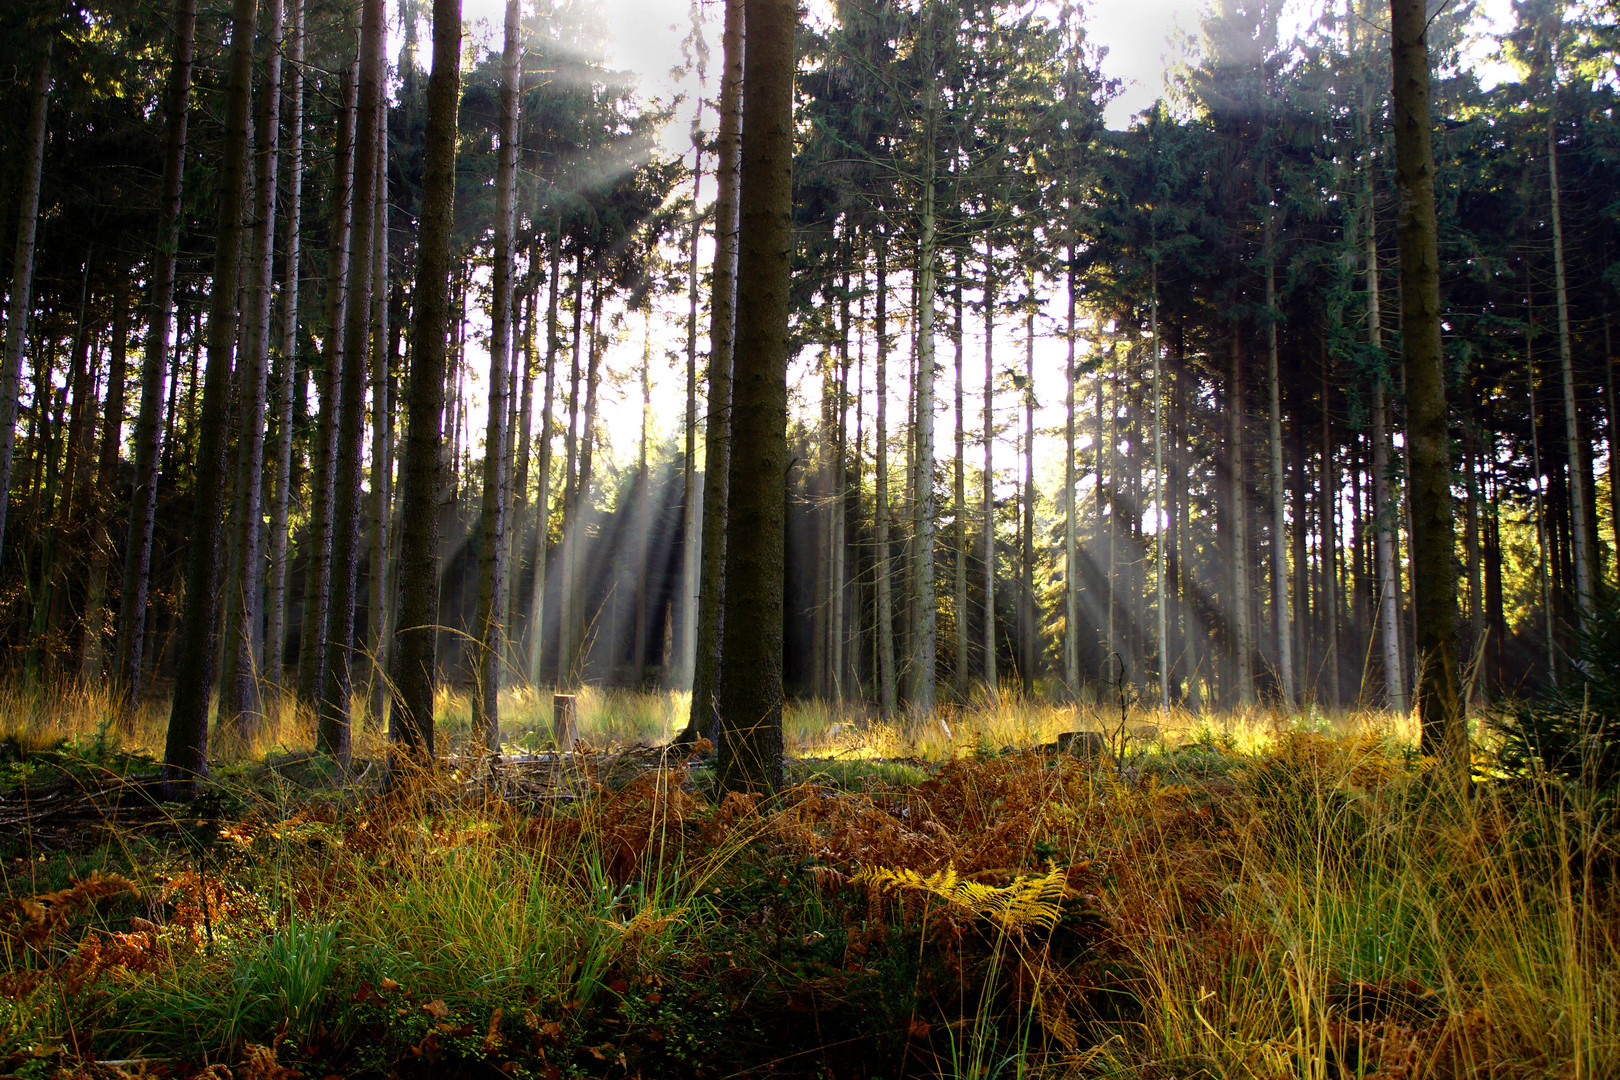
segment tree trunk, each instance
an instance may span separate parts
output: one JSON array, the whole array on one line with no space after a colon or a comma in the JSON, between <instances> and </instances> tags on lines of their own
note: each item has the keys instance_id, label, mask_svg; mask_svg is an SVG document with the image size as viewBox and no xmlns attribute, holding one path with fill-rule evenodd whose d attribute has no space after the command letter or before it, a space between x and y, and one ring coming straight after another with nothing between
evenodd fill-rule
<instances>
[{"instance_id":1,"label":"tree trunk","mask_svg":"<svg viewBox=\"0 0 1620 1080\"><path fill-rule=\"evenodd\" d=\"M282 328L273 384L277 395L277 435L273 465L274 489L269 535L268 592L264 663L267 678L279 683L282 675L285 647L286 590L288 571L288 522L292 491L293 425L298 349L302 181L303 177L303 115L304 1L291 0L291 21L286 49L292 76L286 91L290 143L283 157L283 183L287 191L285 259L282 288Z\"/></svg>"},{"instance_id":2,"label":"tree trunk","mask_svg":"<svg viewBox=\"0 0 1620 1080\"><path fill-rule=\"evenodd\" d=\"M377 201L377 145L380 138L378 106L386 75L384 46L385 24L382 0L363 0L360 45L359 89L347 313L344 321L343 366L338 399L338 446L334 479L331 557L331 595L327 614L325 675L316 745L347 770L352 742L352 703L361 524L364 516L362 496L365 396L370 333L371 282Z\"/></svg>"},{"instance_id":3,"label":"tree trunk","mask_svg":"<svg viewBox=\"0 0 1620 1080\"><path fill-rule=\"evenodd\" d=\"M1282 417L1275 286L1275 251L1268 253L1266 268L1266 288L1269 421L1272 581L1272 600L1282 701L1288 710L1296 704L1295 674L1292 643L1288 573L1288 530L1285 510L1286 498L1282 443ZM1267 233L1268 247L1274 243L1268 218Z\"/></svg>"},{"instance_id":4,"label":"tree trunk","mask_svg":"<svg viewBox=\"0 0 1620 1080\"><path fill-rule=\"evenodd\" d=\"M51 57L49 46L36 59L30 81L30 104L28 125L22 143L28 155L18 213L18 222L5 347L4 371L0 379L0 542L3 542L11 482L22 360L27 344L33 280L35 241L43 164L50 83Z\"/></svg>"},{"instance_id":5,"label":"tree trunk","mask_svg":"<svg viewBox=\"0 0 1620 1080\"><path fill-rule=\"evenodd\" d=\"M553 429L552 401L555 390L556 357L560 346L557 311L560 290L561 218L559 209L556 213L550 255L545 382L541 407L541 427L536 504L536 532L533 581L531 589L530 632L527 671L529 680L537 688L542 685L541 665L544 648L545 608L551 489L551 461Z\"/></svg>"},{"instance_id":6,"label":"tree trunk","mask_svg":"<svg viewBox=\"0 0 1620 1080\"><path fill-rule=\"evenodd\" d=\"M1321 357L1321 423L1319 501L1321 612L1325 644L1322 697L1329 708L1337 708L1342 702L1340 634L1341 604L1338 585L1339 539L1336 516L1339 499L1338 469L1334 457L1331 420L1331 390L1328 353L1324 342Z\"/></svg>"},{"instance_id":7,"label":"tree trunk","mask_svg":"<svg viewBox=\"0 0 1620 1080\"><path fill-rule=\"evenodd\" d=\"M321 406L313 453L313 505L308 536L309 547L300 634L297 694L301 705L318 706L324 684L327 653L325 638L330 598L335 477L340 409L339 400L347 340L346 326L353 236L354 186L357 165L355 140L358 121L358 78L353 65L345 68L340 77L343 99L333 176L326 301L328 315L319 393Z\"/></svg>"},{"instance_id":8,"label":"tree trunk","mask_svg":"<svg viewBox=\"0 0 1620 1080\"><path fill-rule=\"evenodd\" d=\"M698 248L702 230L698 210L702 179L701 101L693 122L693 211L689 237L687 295L687 396L684 429L682 508L684 527L676 641L672 677L668 681L674 690L691 690L693 685L701 564L701 545L699 539L704 530L699 479L696 460L698 411L697 327L699 304L699 271Z\"/></svg>"},{"instance_id":9,"label":"tree trunk","mask_svg":"<svg viewBox=\"0 0 1620 1080\"><path fill-rule=\"evenodd\" d=\"M370 327L372 417L370 514L369 589L367 653L369 722L375 730L382 730L390 696L386 686L387 654L391 636L387 630L391 612L388 566L394 449L389 312L390 300L388 214L389 196L388 173L387 101L386 94L379 95L376 144ZM386 78L386 57L380 74Z\"/></svg>"},{"instance_id":10,"label":"tree trunk","mask_svg":"<svg viewBox=\"0 0 1620 1080\"><path fill-rule=\"evenodd\" d=\"M876 353L875 381L877 393L875 429L875 517L876 638L881 712L884 717L892 717L897 707L891 575L890 513L888 483L887 406L887 361L888 357L886 235L875 231L877 285L875 319Z\"/></svg>"},{"instance_id":11,"label":"tree trunk","mask_svg":"<svg viewBox=\"0 0 1620 1080\"><path fill-rule=\"evenodd\" d=\"M698 607L692 695L687 727L680 741L695 741L700 733L715 727L723 636L722 616L728 483L730 463L731 376L735 340L738 239L738 199L744 39L744 0L726 0L724 7L722 75L718 113L715 218L716 255L711 275L709 393L706 427L702 519Z\"/></svg>"},{"instance_id":12,"label":"tree trunk","mask_svg":"<svg viewBox=\"0 0 1620 1080\"><path fill-rule=\"evenodd\" d=\"M1579 621L1585 627L1595 610L1597 565L1591 543L1591 530L1588 524L1588 500L1579 421L1569 321L1558 166L1556 104L1550 107L1547 122L1548 177L1552 228L1555 290L1563 395L1566 453L1570 464L1569 475L1575 595ZM1550 87L1551 101L1556 102L1556 84Z\"/></svg>"},{"instance_id":13,"label":"tree trunk","mask_svg":"<svg viewBox=\"0 0 1620 1080\"><path fill-rule=\"evenodd\" d=\"M1248 515L1246 492L1247 481L1244 427L1245 406L1242 373L1242 357L1238 330L1235 324L1232 329L1230 357L1228 416L1228 453L1231 471L1229 490L1232 541L1230 553L1233 594L1230 611L1234 627L1234 661L1239 703L1247 707L1255 702L1253 662L1254 640L1250 603Z\"/></svg>"},{"instance_id":14,"label":"tree trunk","mask_svg":"<svg viewBox=\"0 0 1620 1080\"><path fill-rule=\"evenodd\" d=\"M117 659L112 683L124 702L118 721L126 731L132 726L134 708L141 696L147 609L162 434L163 390L170 352L169 329L174 304L175 276L181 213L181 196L196 17L196 0L178 0L171 65L164 97L166 136L158 225L148 302L147 332L141 374L141 394L134 435L134 478L120 608ZM15 401L14 387L4 390L4 401Z\"/></svg>"},{"instance_id":15,"label":"tree trunk","mask_svg":"<svg viewBox=\"0 0 1620 1080\"><path fill-rule=\"evenodd\" d=\"M1468 783L1469 739L1460 699L1457 645L1457 594L1454 564L1454 511L1451 494L1451 469L1441 339L1438 243L1434 199L1434 168L1426 7L1422 0L1391 0L1393 65L1393 124L1395 131L1403 359L1406 376L1407 444L1410 456L1409 495L1412 524L1412 573L1416 627L1417 681L1423 753L1447 760L1460 786Z\"/></svg>"},{"instance_id":16,"label":"tree trunk","mask_svg":"<svg viewBox=\"0 0 1620 1080\"><path fill-rule=\"evenodd\" d=\"M130 274L120 267L114 281L114 317L101 437L92 505L93 514L88 589L85 611L85 642L78 676L82 686L100 685L103 673L107 630L106 578L112 556L111 517L125 408L125 384L127 372L127 341L129 333Z\"/></svg>"},{"instance_id":17,"label":"tree trunk","mask_svg":"<svg viewBox=\"0 0 1620 1080\"><path fill-rule=\"evenodd\" d=\"M987 243L984 288L984 379L982 445L984 462L981 480L982 502L982 556L984 580L984 622L983 627L984 677L987 690L993 698L998 689L995 600L995 535L993 445L994 387L993 346L996 299L996 286L993 248Z\"/></svg>"},{"instance_id":18,"label":"tree trunk","mask_svg":"<svg viewBox=\"0 0 1620 1080\"><path fill-rule=\"evenodd\" d=\"M207 774L208 719L215 655L215 602L219 581L219 548L225 505L225 458L228 434L232 354L235 343L243 209L248 163L248 122L256 0L233 0L230 61L225 108L225 147L218 181L217 231L208 327L208 359L205 373L195 490L195 505L178 650L175 666L176 684L166 741L163 780L166 796L176 800L193 792L196 781Z\"/></svg>"},{"instance_id":19,"label":"tree trunk","mask_svg":"<svg viewBox=\"0 0 1620 1080\"><path fill-rule=\"evenodd\" d=\"M460 87L461 0L433 0L433 67L429 79L412 350L407 399L407 442L402 474L400 593L394 645L394 699L390 716L392 739L420 759L431 761L434 749L434 660L438 598L438 579L436 523L449 314L450 241L453 224L456 141Z\"/></svg>"},{"instance_id":20,"label":"tree trunk","mask_svg":"<svg viewBox=\"0 0 1620 1080\"><path fill-rule=\"evenodd\" d=\"M244 293L247 301L243 352L238 364L239 421L230 568L225 581L224 669L221 682L218 722L222 735L242 746L251 745L263 726L263 704L260 690L263 566L261 541L264 440L272 316L277 172L279 148L283 13L282 0L265 0L266 55L261 80L255 144L256 169L251 252L248 265L253 276Z\"/></svg>"},{"instance_id":21,"label":"tree trunk","mask_svg":"<svg viewBox=\"0 0 1620 1080\"><path fill-rule=\"evenodd\" d=\"M963 273L962 260L959 253L954 266L952 338L954 353L954 441L953 488L955 564L954 568L955 654L954 689L958 703L966 702L970 672L969 663L970 620L968 609L968 565L969 559L967 521L969 513L966 494L966 464L964 349L962 285Z\"/></svg>"},{"instance_id":22,"label":"tree trunk","mask_svg":"<svg viewBox=\"0 0 1620 1080\"><path fill-rule=\"evenodd\" d=\"M788 330L793 158L792 92L797 6L789 0L745 0L748 46L745 60L739 245L734 402L726 545L725 651L721 679L721 714L724 731L718 774L719 790L775 793L782 780L782 602L785 510Z\"/></svg>"},{"instance_id":23,"label":"tree trunk","mask_svg":"<svg viewBox=\"0 0 1620 1080\"><path fill-rule=\"evenodd\" d=\"M1026 321L1025 382L1023 390L1025 420L1023 446L1024 466L1020 610L1020 661L1022 689L1026 701L1033 698L1037 663L1039 630L1034 581L1034 521L1035 499L1034 464L1035 411L1034 366L1035 307L1034 280L1031 274L1028 285Z\"/></svg>"},{"instance_id":24,"label":"tree trunk","mask_svg":"<svg viewBox=\"0 0 1620 1080\"><path fill-rule=\"evenodd\" d=\"M485 749L498 753L500 742L498 697L505 630L500 618L501 598L505 595L507 502L505 477L509 388L507 383L512 345L512 310L514 259L516 146L520 12L519 0L507 0L505 10L495 203L492 331L483 487L475 668L474 725Z\"/></svg>"},{"instance_id":25,"label":"tree trunk","mask_svg":"<svg viewBox=\"0 0 1620 1080\"><path fill-rule=\"evenodd\" d=\"M929 157L923 189L919 254L915 438L916 451L913 472L914 547L911 580L911 683L908 696L911 707L924 715L932 713L935 704L937 643L934 547L936 505L933 480L934 446L935 356L934 339L937 243L936 238L934 161L931 141L925 143ZM929 81L927 112L933 113L933 81Z\"/></svg>"}]
</instances>

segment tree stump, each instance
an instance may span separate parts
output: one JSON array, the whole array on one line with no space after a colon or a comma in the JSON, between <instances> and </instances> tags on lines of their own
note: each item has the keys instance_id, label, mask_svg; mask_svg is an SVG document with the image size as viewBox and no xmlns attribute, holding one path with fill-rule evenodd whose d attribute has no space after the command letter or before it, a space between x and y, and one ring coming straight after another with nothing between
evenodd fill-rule
<instances>
[{"instance_id":1,"label":"tree stump","mask_svg":"<svg viewBox=\"0 0 1620 1080\"><path fill-rule=\"evenodd\" d=\"M576 696L571 694L553 694L553 721L552 730L554 743L559 751L571 750L577 737L577 705Z\"/></svg>"}]
</instances>

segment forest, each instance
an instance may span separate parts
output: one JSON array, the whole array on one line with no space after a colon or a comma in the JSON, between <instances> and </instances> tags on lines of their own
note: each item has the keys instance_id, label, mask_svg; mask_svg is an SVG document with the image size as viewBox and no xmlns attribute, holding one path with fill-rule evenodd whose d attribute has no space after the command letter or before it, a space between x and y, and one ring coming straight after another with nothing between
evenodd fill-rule
<instances>
[{"instance_id":1,"label":"forest","mask_svg":"<svg viewBox=\"0 0 1620 1080\"><path fill-rule=\"evenodd\" d=\"M0 1071L69 1076L515 1075L1336 1077L1613 1076L1620 1057L1620 835L1620 494L1613 479L1620 212L1620 18L1602 0L1515 0L1495 24L1473 2L1209 0L1152 106L1110 124L1122 87L1075 0L696 0L667 10L682 62L666 81L618 68L600 9L584 0L504 0L475 21L459 0L17 0L0 13L0 256L5 326L0 411Z\"/></svg>"}]
</instances>

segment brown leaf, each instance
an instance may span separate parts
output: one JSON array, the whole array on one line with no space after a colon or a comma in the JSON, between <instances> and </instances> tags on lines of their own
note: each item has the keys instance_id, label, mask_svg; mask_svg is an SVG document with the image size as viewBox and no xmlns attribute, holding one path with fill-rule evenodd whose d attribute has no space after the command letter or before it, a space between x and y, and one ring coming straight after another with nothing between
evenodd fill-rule
<instances>
[{"instance_id":1,"label":"brown leaf","mask_svg":"<svg viewBox=\"0 0 1620 1080\"><path fill-rule=\"evenodd\" d=\"M912 1038L922 1039L927 1038L931 1031L931 1025L925 1021L914 1019L910 1023L908 1029L908 1036Z\"/></svg>"},{"instance_id":2,"label":"brown leaf","mask_svg":"<svg viewBox=\"0 0 1620 1080\"><path fill-rule=\"evenodd\" d=\"M437 1019L442 1020L449 1014L449 1009L445 1002L441 999L436 999L421 1005L422 1011Z\"/></svg>"}]
</instances>

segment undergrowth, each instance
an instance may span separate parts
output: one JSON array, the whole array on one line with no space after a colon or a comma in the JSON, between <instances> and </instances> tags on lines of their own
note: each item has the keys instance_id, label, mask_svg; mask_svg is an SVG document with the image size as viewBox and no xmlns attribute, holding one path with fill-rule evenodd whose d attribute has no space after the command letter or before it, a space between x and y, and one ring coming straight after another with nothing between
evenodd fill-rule
<instances>
[{"instance_id":1,"label":"undergrowth","mask_svg":"<svg viewBox=\"0 0 1620 1080\"><path fill-rule=\"evenodd\" d=\"M173 1076L229 1067L235 1076L435 1076L486 1068L514 1076L657 1076L1303 1078L1607 1077L1620 1073L1620 966L1613 889L1617 850L1605 819L1528 782L1482 784L1466 802L1431 782L1398 723L1345 728L1207 717L1149 734L1154 716L1130 716L1118 752L1087 761L1042 750L1060 713L1001 707L982 721L947 715L933 760L872 761L874 743L904 750L936 738L927 725L847 721L843 730L802 733L799 785L776 801L700 798L684 766L579 773L573 798L520 806L487 785L445 773L410 777L387 794L288 786L276 770L223 769L210 804L171 808L151 826L105 828L95 846L68 852L18 847L6 856L0 932L0 1072L44 1074L91 1060L164 1061ZM26 749L18 765L49 751L61 776L138 772L141 759L64 746ZM7 812L22 799L20 783L6 783Z\"/></svg>"}]
</instances>

